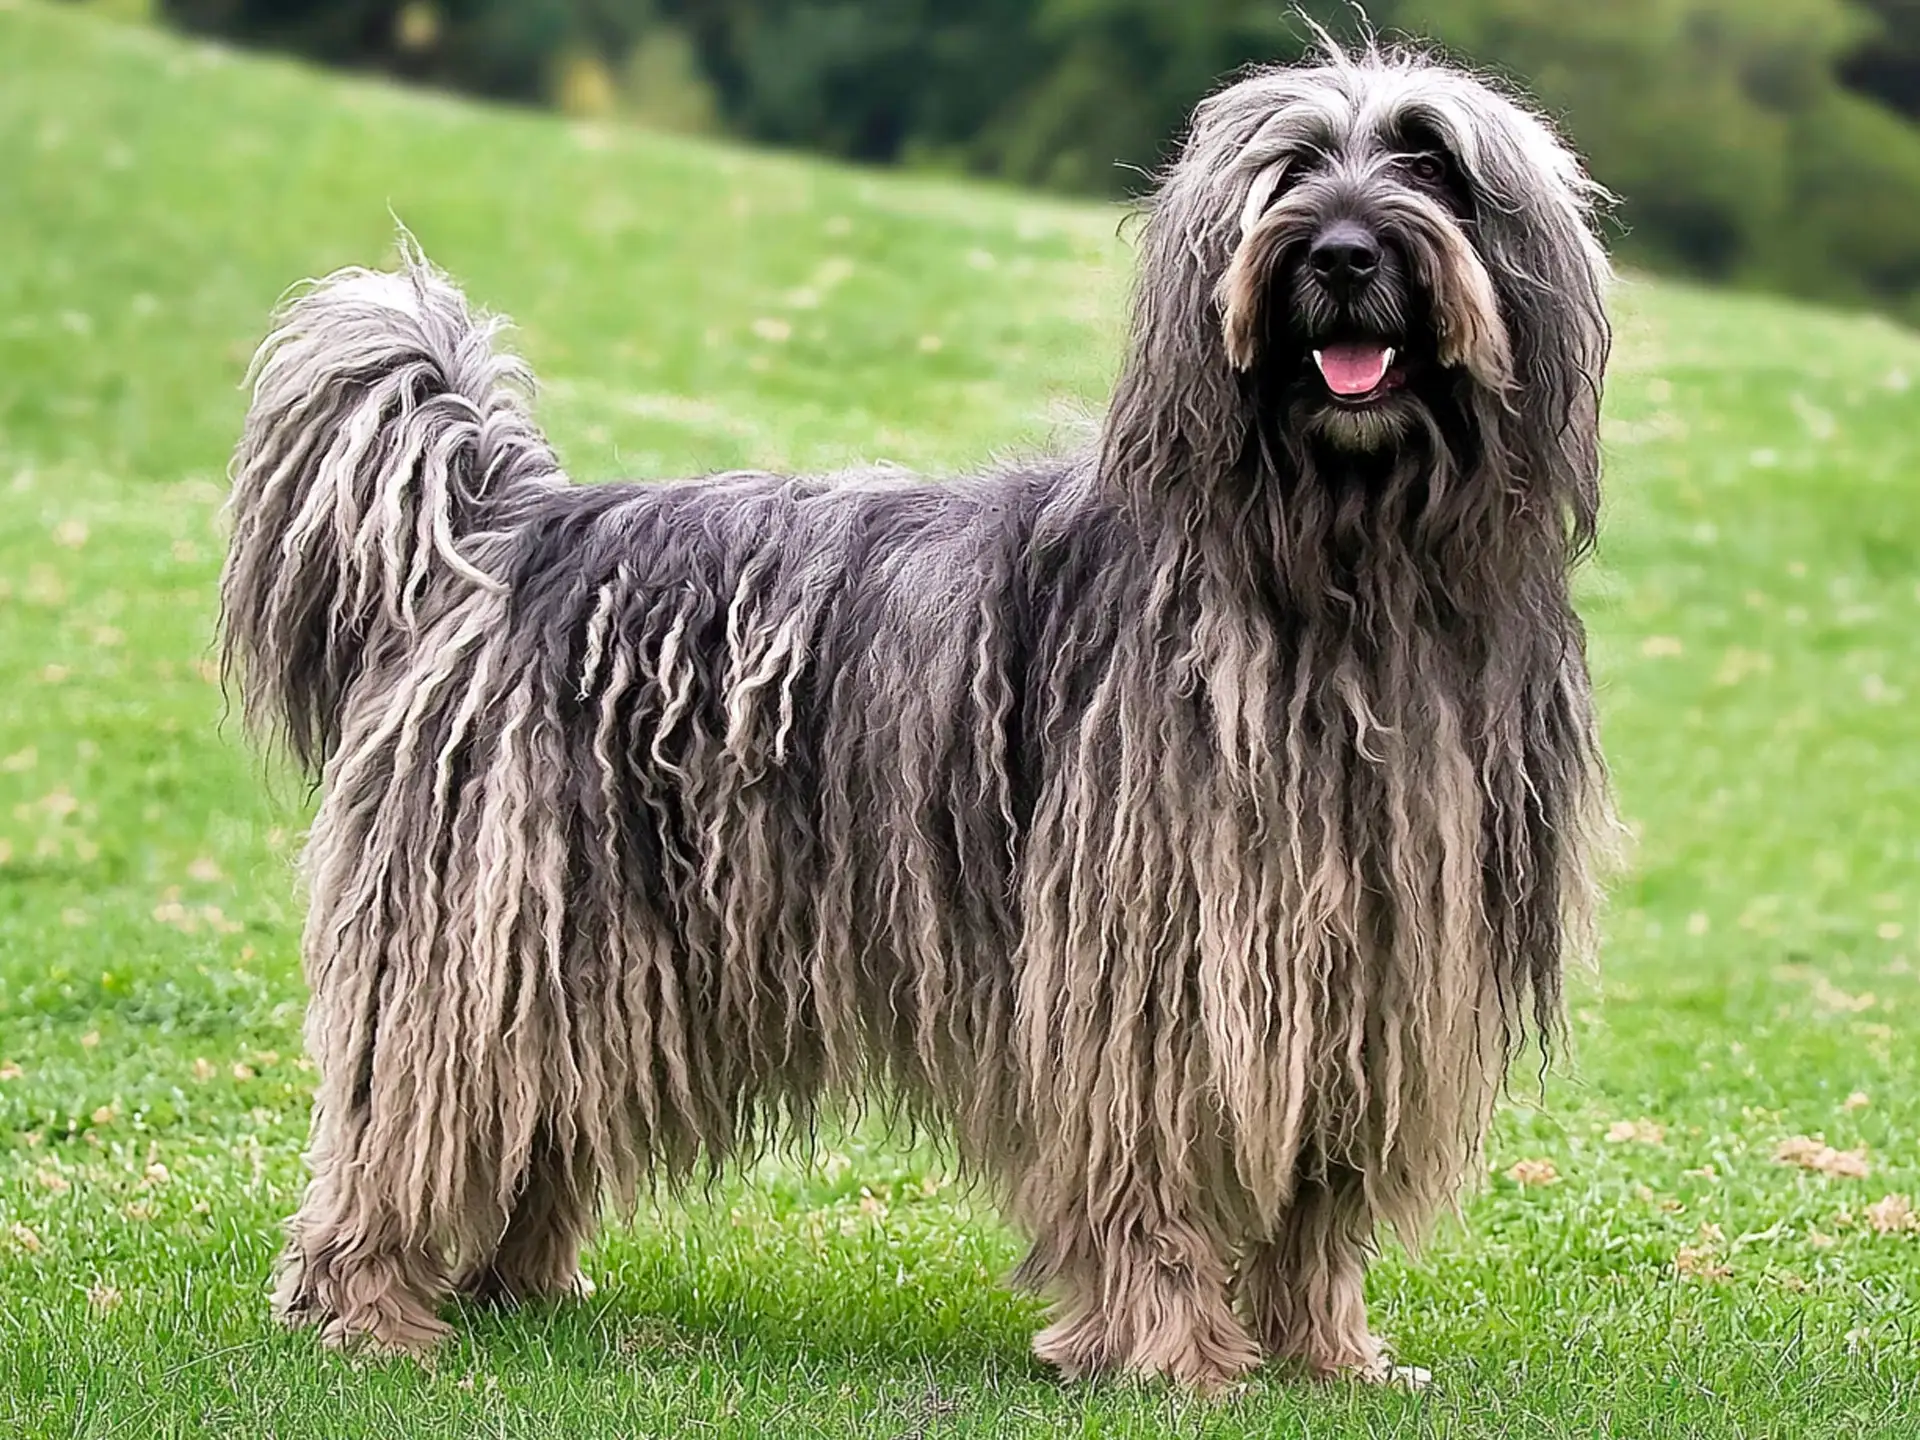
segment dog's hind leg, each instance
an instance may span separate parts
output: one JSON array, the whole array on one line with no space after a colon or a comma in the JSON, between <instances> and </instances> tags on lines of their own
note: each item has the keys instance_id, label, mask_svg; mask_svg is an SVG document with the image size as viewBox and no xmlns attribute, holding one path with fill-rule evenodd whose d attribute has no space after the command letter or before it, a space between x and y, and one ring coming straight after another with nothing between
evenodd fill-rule
<instances>
[{"instance_id":1,"label":"dog's hind leg","mask_svg":"<svg viewBox=\"0 0 1920 1440\"><path fill-rule=\"evenodd\" d=\"M586 1297L594 1288L579 1267L579 1254L597 1222L597 1193L592 1176L579 1174L548 1136L542 1135L529 1159L526 1183L517 1198L495 1250L471 1266L456 1283L456 1290L479 1303L512 1304L544 1298Z\"/></svg>"},{"instance_id":2,"label":"dog's hind leg","mask_svg":"<svg viewBox=\"0 0 1920 1440\"><path fill-rule=\"evenodd\" d=\"M1419 1384L1426 1373L1393 1365L1380 1341L1369 1330L1364 1292L1365 1269L1374 1247L1374 1224L1358 1175L1336 1173L1324 1179L1303 1180L1274 1238L1251 1249L1237 1278L1240 1298L1256 1336L1272 1357L1301 1363L1317 1378L1347 1377L1378 1382Z\"/></svg>"},{"instance_id":3,"label":"dog's hind leg","mask_svg":"<svg viewBox=\"0 0 1920 1440\"><path fill-rule=\"evenodd\" d=\"M1116 1369L1165 1377L1202 1392L1220 1392L1258 1366L1262 1354L1232 1310L1228 1271L1219 1242L1202 1226L1182 1219L1132 1217L1097 1226L1073 1225L1069 1234L1045 1236L1036 1247L1028 1269L1044 1265L1059 1296L1053 1323L1034 1338L1034 1354L1069 1378L1081 1378Z\"/></svg>"},{"instance_id":4,"label":"dog's hind leg","mask_svg":"<svg viewBox=\"0 0 1920 1440\"><path fill-rule=\"evenodd\" d=\"M308 1160L312 1178L288 1226L274 1308L290 1324L315 1326L328 1347L419 1354L431 1348L449 1330L437 1312L449 1289L448 1256L474 1252L473 1231L497 1236L501 1221L462 1201L491 1190L490 1147L475 1143L486 1108L470 1094L472 1072L426 982L396 972L421 950L380 904L360 904L360 888L328 883L315 892L353 901L317 906L308 926L307 961L312 993L306 1024L307 1047L320 1072ZM321 850L323 865L336 852Z\"/></svg>"},{"instance_id":5,"label":"dog's hind leg","mask_svg":"<svg viewBox=\"0 0 1920 1440\"><path fill-rule=\"evenodd\" d=\"M404 1216L392 1186L393 1165L366 1155L322 1112L310 1158L314 1173L297 1214L290 1221L274 1297L274 1310L286 1324L318 1326L322 1343L332 1348L365 1349L388 1354L420 1354L432 1348L449 1330L436 1312L448 1283L440 1254Z\"/></svg>"}]
</instances>

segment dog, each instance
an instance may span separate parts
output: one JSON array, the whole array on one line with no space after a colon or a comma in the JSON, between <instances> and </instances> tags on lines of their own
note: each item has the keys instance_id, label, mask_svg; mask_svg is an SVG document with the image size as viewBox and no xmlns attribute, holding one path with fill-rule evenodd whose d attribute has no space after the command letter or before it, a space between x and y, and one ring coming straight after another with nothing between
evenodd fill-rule
<instances>
[{"instance_id":1,"label":"dog","mask_svg":"<svg viewBox=\"0 0 1920 1440\"><path fill-rule=\"evenodd\" d=\"M1017 1275L1055 1305L1033 1349L1067 1378L1124 1370L1218 1391L1273 1357L1311 1376L1405 1377L1368 1327L1362 1279L1381 1233L1414 1243L1470 1175L1511 1063L1556 1034L1563 969L1587 953L1608 792L1570 576L1595 537L1608 265L1595 231L1606 198L1542 118L1494 85L1417 53L1329 48L1303 64L1250 72L1206 99L1147 207L1127 359L1096 439L1077 451L930 483L887 471L573 486L530 419L531 377L407 240L399 273L344 271L296 294L254 362L221 590L224 670L256 731L284 747L322 792L305 851L307 1043L318 1068L307 1191L290 1225L275 1303L330 1344L421 1352L443 1335L449 1296L516 1301L573 1293L599 1212L814 1127L822 1107L876 1096L949 1134L957 1158L1031 1242Z\"/></svg>"}]
</instances>

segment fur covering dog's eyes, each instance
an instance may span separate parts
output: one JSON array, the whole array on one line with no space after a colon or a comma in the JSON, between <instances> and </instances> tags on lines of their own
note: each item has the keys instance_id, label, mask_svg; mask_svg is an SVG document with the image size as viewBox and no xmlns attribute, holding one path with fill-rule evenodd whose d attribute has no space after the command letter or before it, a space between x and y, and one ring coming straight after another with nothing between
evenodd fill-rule
<instances>
[{"instance_id":1,"label":"fur covering dog's eyes","mask_svg":"<svg viewBox=\"0 0 1920 1440\"><path fill-rule=\"evenodd\" d=\"M1423 186L1436 187L1443 185L1450 177L1450 168L1444 156L1430 151L1407 156L1403 162L1403 168L1410 177Z\"/></svg>"}]
</instances>

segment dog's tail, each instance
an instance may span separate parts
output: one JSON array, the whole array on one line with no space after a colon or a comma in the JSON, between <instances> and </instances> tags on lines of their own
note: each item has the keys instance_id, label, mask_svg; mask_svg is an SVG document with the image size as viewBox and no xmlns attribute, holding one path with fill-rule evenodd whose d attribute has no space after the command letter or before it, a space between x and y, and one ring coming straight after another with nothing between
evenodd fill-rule
<instances>
[{"instance_id":1,"label":"dog's tail","mask_svg":"<svg viewBox=\"0 0 1920 1440\"><path fill-rule=\"evenodd\" d=\"M515 510L541 489L564 482L552 452L527 415L531 377L520 361L493 348L498 321L472 316L463 296L403 238L403 267L397 275L350 268L309 286L284 306L249 370L253 399L233 469L231 543L221 583L221 656L224 679L239 690L250 730L280 738L316 779L338 739L342 707L368 655L381 645L402 642L436 610L479 589L500 591Z\"/></svg>"}]
</instances>

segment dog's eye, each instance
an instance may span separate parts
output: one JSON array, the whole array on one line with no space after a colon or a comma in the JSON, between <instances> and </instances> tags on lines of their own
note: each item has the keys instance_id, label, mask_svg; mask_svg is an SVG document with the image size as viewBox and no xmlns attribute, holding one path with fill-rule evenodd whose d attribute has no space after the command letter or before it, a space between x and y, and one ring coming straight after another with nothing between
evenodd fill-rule
<instances>
[{"instance_id":1,"label":"dog's eye","mask_svg":"<svg viewBox=\"0 0 1920 1440\"><path fill-rule=\"evenodd\" d=\"M1407 157L1405 167L1409 175L1417 182L1424 185L1438 185L1445 181L1447 174L1446 162L1441 156L1431 153L1421 153Z\"/></svg>"}]
</instances>

